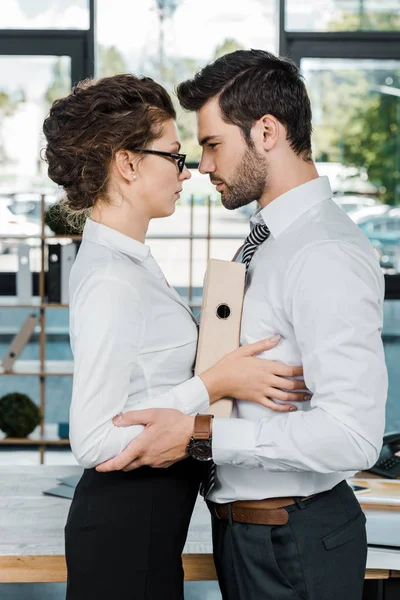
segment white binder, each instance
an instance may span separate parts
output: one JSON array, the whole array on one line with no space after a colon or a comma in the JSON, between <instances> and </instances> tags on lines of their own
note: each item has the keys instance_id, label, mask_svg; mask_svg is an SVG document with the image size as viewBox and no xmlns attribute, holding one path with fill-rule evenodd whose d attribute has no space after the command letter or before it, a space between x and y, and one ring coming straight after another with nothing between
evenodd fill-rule
<instances>
[{"instance_id":1,"label":"white binder","mask_svg":"<svg viewBox=\"0 0 400 600\"><path fill-rule=\"evenodd\" d=\"M16 293L17 291L18 304L31 304L33 295L32 284L32 275L30 267L30 248L29 244L20 242L18 245L18 268L16 278Z\"/></svg>"},{"instance_id":2,"label":"white binder","mask_svg":"<svg viewBox=\"0 0 400 600\"><path fill-rule=\"evenodd\" d=\"M241 322L244 295L245 277L245 264L221 260L209 259L208 266L205 279L195 371L196 376L217 363L222 357L239 347ZM232 409L232 398L223 398L211 405L208 412L218 417L230 417Z\"/></svg>"},{"instance_id":3,"label":"white binder","mask_svg":"<svg viewBox=\"0 0 400 600\"><path fill-rule=\"evenodd\" d=\"M63 245L61 247L61 285L60 283L61 291L61 304L69 304L69 280L71 269L76 257L76 247L74 243Z\"/></svg>"}]
</instances>

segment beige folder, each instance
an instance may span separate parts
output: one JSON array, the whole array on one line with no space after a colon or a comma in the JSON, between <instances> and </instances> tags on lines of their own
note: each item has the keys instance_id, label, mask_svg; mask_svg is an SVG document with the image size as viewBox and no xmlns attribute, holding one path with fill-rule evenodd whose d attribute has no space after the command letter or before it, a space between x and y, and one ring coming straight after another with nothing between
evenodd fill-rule
<instances>
[{"instance_id":1,"label":"beige folder","mask_svg":"<svg viewBox=\"0 0 400 600\"><path fill-rule=\"evenodd\" d=\"M6 373L12 371L14 363L21 353L23 349L28 342L40 320L33 314L28 316L18 332L13 339L2 361L2 365Z\"/></svg>"},{"instance_id":2,"label":"beige folder","mask_svg":"<svg viewBox=\"0 0 400 600\"><path fill-rule=\"evenodd\" d=\"M200 374L214 365L224 356L239 347L242 310L243 306L245 278L245 264L221 260L209 259L204 286L197 355L195 369L195 375ZM209 413L219 417L230 417L232 409L232 398L223 398L212 404L209 409Z\"/></svg>"}]
</instances>

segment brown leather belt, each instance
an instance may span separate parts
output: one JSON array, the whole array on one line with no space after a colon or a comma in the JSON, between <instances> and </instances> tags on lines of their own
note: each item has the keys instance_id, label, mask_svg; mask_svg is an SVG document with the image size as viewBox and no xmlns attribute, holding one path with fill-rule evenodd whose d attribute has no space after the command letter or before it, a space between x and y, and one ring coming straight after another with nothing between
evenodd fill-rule
<instances>
[{"instance_id":1,"label":"brown leather belt","mask_svg":"<svg viewBox=\"0 0 400 600\"><path fill-rule=\"evenodd\" d=\"M231 515L232 521L237 522L251 524L274 525L283 525L287 523L289 519L288 513L284 508L297 503L293 497L285 498L274 498L255 501L238 501L226 504L217 504L209 501L208 503L211 513L216 517L220 519L229 520L229 507L231 507Z\"/></svg>"}]
</instances>

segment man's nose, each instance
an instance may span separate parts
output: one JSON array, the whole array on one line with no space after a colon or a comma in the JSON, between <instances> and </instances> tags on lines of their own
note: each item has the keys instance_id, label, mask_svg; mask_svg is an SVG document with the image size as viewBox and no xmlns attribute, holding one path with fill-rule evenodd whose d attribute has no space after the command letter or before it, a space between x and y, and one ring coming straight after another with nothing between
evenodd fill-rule
<instances>
[{"instance_id":1,"label":"man's nose","mask_svg":"<svg viewBox=\"0 0 400 600\"><path fill-rule=\"evenodd\" d=\"M209 174L214 172L215 171L215 167L213 163L214 162L210 160L205 158L203 154L199 166L199 172L203 174Z\"/></svg>"}]
</instances>

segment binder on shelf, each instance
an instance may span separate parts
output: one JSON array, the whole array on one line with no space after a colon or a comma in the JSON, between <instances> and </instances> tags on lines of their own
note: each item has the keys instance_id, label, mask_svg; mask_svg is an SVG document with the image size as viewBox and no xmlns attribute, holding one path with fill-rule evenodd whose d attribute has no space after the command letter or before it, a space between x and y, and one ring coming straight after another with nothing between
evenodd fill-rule
<instances>
[{"instance_id":1,"label":"binder on shelf","mask_svg":"<svg viewBox=\"0 0 400 600\"><path fill-rule=\"evenodd\" d=\"M16 288L18 303L21 304L30 304L32 300L33 290L32 274L30 268L30 245L22 242L18 244L18 267L16 277Z\"/></svg>"},{"instance_id":2,"label":"binder on shelf","mask_svg":"<svg viewBox=\"0 0 400 600\"><path fill-rule=\"evenodd\" d=\"M61 248L61 304L69 304L69 278L71 269L76 257L77 248L75 244L71 242L71 244L62 245Z\"/></svg>"},{"instance_id":3,"label":"binder on shelf","mask_svg":"<svg viewBox=\"0 0 400 600\"><path fill-rule=\"evenodd\" d=\"M6 373L12 371L14 363L21 353L24 347L29 340L40 320L33 314L28 316L24 323L22 325L19 331L13 339L2 361L2 365Z\"/></svg>"},{"instance_id":4,"label":"binder on shelf","mask_svg":"<svg viewBox=\"0 0 400 600\"><path fill-rule=\"evenodd\" d=\"M49 303L60 303L61 297L61 275L60 271L61 255L61 244L48 244L48 262L47 285L47 298Z\"/></svg>"},{"instance_id":5,"label":"binder on shelf","mask_svg":"<svg viewBox=\"0 0 400 600\"><path fill-rule=\"evenodd\" d=\"M205 278L198 344L195 368L195 374L200 374L217 363L222 357L239 347L241 322L244 295L245 279L245 264L221 260L209 259ZM211 405L208 412L218 417L230 417L232 410L232 398L223 398Z\"/></svg>"}]
</instances>

